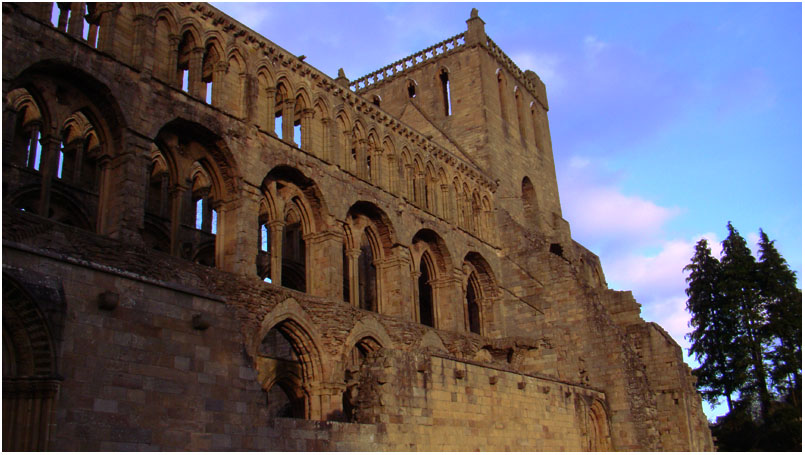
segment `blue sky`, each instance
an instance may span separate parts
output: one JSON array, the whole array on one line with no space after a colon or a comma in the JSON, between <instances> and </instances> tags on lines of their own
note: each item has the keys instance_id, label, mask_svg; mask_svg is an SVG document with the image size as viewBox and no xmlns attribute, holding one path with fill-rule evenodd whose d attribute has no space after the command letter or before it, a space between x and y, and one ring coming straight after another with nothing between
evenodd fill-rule
<instances>
[{"instance_id":1,"label":"blue sky","mask_svg":"<svg viewBox=\"0 0 805 455\"><path fill-rule=\"evenodd\" d=\"M610 288L631 291L643 306L643 319L660 323L685 348L687 327L684 266L689 262L697 239L707 238L717 256L729 220L753 246L762 227L802 281L802 16L800 3L344 3L213 3L217 7L294 54L307 56L307 62L334 78L341 66L352 80L465 30L472 6L486 23L486 33L524 70L533 69L547 85L551 134L563 212L574 238L600 256ZM710 419L726 412L723 406L713 410L703 406Z\"/></svg>"}]
</instances>

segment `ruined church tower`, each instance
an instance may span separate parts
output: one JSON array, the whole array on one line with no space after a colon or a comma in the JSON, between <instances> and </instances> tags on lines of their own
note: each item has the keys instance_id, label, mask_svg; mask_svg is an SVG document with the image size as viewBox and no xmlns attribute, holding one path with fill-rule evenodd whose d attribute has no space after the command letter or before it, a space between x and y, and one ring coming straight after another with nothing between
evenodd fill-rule
<instances>
[{"instance_id":1,"label":"ruined church tower","mask_svg":"<svg viewBox=\"0 0 805 455\"><path fill-rule=\"evenodd\" d=\"M483 21L474 8L463 32L351 82L342 71L333 78L206 3L5 3L3 14L3 450L195 450L502 451L713 450L713 443L691 373L677 344L659 325L644 321L632 293L609 290L598 257L573 240L569 224L562 217L549 130L547 88L533 71L522 71L486 34Z\"/></svg>"}]
</instances>

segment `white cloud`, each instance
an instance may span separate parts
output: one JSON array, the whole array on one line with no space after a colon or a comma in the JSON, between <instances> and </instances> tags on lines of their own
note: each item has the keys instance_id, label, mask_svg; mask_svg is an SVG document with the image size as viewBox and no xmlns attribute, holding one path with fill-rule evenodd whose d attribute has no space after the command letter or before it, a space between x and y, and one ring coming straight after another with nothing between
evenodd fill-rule
<instances>
[{"instance_id":1,"label":"white cloud","mask_svg":"<svg viewBox=\"0 0 805 455\"><path fill-rule=\"evenodd\" d=\"M645 255L638 252L627 252L619 257L609 258L601 258L608 281L615 287L632 290L636 298L643 306L642 314L644 319L658 323L665 328L683 348L688 345L683 336L689 331L687 324L689 316L685 309L687 297L685 293L687 273L683 270L693 257L696 243L702 238L706 239L712 250L714 245L718 245L714 232L695 236L688 240L676 239L664 242L659 252L653 255ZM713 255L718 257L717 250Z\"/></svg>"},{"instance_id":2,"label":"white cloud","mask_svg":"<svg viewBox=\"0 0 805 455\"><path fill-rule=\"evenodd\" d=\"M590 186L576 188L570 191L564 199L568 219L572 221L573 231L587 238L597 238L617 236L625 237L634 239L639 238L652 237L660 231L664 223L680 211L679 209L662 207L638 196L627 196L615 187L607 186Z\"/></svg>"},{"instance_id":3,"label":"white cloud","mask_svg":"<svg viewBox=\"0 0 805 455\"><path fill-rule=\"evenodd\" d=\"M511 58L524 71L529 69L535 72L546 85L549 88L551 95L561 91L566 84L565 79L560 71L561 59L558 55L545 53L524 52L512 54Z\"/></svg>"},{"instance_id":4,"label":"white cloud","mask_svg":"<svg viewBox=\"0 0 805 455\"><path fill-rule=\"evenodd\" d=\"M593 57L597 55L607 48L609 44L600 40L596 37L591 35L586 35L583 41L584 50L588 57Z\"/></svg>"},{"instance_id":5,"label":"white cloud","mask_svg":"<svg viewBox=\"0 0 805 455\"><path fill-rule=\"evenodd\" d=\"M573 156L568 163L571 168L579 169L584 168L590 165L591 161L590 159L578 156Z\"/></svg>"}]
</instances>

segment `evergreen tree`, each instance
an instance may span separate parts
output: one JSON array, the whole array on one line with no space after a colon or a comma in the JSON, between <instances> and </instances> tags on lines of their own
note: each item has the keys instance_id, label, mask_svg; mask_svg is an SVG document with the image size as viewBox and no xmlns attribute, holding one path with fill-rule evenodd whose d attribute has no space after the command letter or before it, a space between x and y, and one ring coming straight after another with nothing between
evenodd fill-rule
<instances>
[{"instance_id":1,"label":"evergreen tree","mask_svg":"<svg viewBox=\"0 0 805 455\"><path fill-rule=\"evenodd\" d=\"M760 229L759 254L759 286L764 305L768 312L767 337L773 341L769 357L772 366L771 377L777 391L785 396L794 406L799 406L799 395L801 391L801 365L802 353L801 349L802 295L796 284L796 276L764 232Z\"/></svg>"},{"instance_id":2,"label":"evergreen tree","mask_svg":"<svg viewBox=\"0 0 805 455\"><path fill-rule=\"evenodd\" d=\"M758 266L745 240L732 225L728 223L728 236L722 243L721 276L719 282L719 286L722 297L729 303L730 311L737 311L738 324L731 351L744 358L738 362L749 367L747 379L742 390L742 397L755 397L759 400L761 416L765 419L768 415L772 398L768 392L766 367L764 360L768 337L766 329L767 317L760 294Z\"/></svg>"},{"instance_id":3,"label":"evergreen tree","mask_svg":"<svg viewBox=\"0 0 805 455\"><path fill-rule=\"evenodd\" d=\"M692 342L688 352L694 356L701 366L692 372L697 376L699 389L702 395L710 404L714 405L724 396L731 412L733 408L732 394L737 392L744 381L744 368L736 367L735 360L741 358L730 351L737 328L736 311L728 307L731 302L723 299L718 287L721 273L719 261L713 256L706 240L702 239L697 243L694 256L684 270L689 272L687 294L687 310L691 315L689 326L694 330L686 336Z\"/></svg>"}]
</instances>

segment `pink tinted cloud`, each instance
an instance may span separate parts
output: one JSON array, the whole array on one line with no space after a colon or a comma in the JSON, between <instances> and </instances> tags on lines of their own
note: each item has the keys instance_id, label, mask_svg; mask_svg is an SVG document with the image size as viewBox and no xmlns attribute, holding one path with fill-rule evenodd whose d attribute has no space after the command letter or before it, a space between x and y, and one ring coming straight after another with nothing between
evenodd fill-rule
<instances>
[{"instance_id":1,"label":"pink tinted cloud","mask_svg":"<svg viewBox=\"0 0 805 455\"><path fill-rule=\"evenodd\" d=\"M655 237L660 231L665 222L678 213L680 209L663 207L637 196L627 196L614 187L606 186L594 187L580 187L570 191L563 199L566 214L571 223L573 234L583 238L599 239L610 237L624 237L630 239Z\"/></svg>"}]
</instances>

